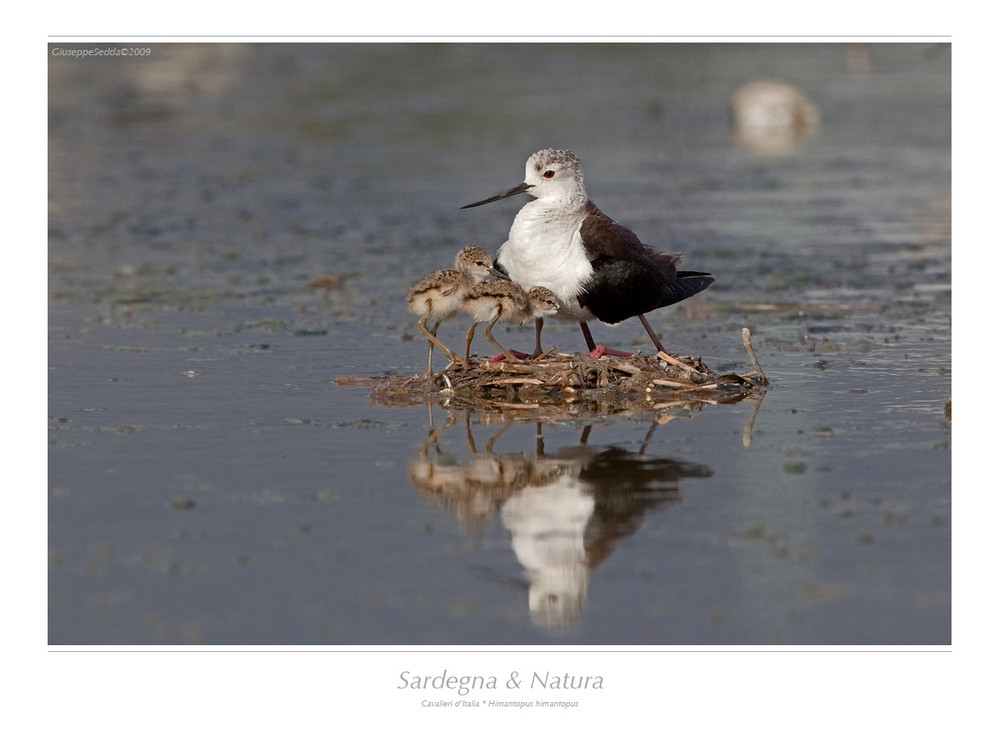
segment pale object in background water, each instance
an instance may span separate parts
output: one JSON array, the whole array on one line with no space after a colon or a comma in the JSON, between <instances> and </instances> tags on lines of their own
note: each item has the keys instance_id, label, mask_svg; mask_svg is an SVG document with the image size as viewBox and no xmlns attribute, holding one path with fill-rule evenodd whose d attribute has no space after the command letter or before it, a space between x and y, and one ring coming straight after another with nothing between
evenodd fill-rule
<instances>
[{"instance_id":1,"label":"pale object in background water","mask_svg":"<svg viewBox=\"0 0 1000 737\"><path fill-rule=\"evenodd\" d=\"M806 137L818 128L821 120L821 114L818 106L791 84L774 80L760 79L743 84L730 98L730 108L733 136L739 145L755 153L766 155L788 154Z\"/></svg>"}]
</instances>

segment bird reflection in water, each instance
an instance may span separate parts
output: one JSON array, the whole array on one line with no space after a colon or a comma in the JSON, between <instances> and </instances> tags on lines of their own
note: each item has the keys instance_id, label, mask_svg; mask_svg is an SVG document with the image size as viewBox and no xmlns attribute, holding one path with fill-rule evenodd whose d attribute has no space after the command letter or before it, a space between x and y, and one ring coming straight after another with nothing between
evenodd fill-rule
<instances>
[{"instance_id":1,"label":"bird reflection in water","mask_svg":"<svg viewBox=\"0 0 1000 737\"><path fill-rule=\"evenodd\" d=\"M587 445L591 427L584 427L578 445L546 452L541 422L537 422L534 452L521 451L498 453L493 449L497 441L516 421L509 418L487 441L479 453L471 429L470 413L451 413L442 427L433 428L410 467L410 480L417 490L435 502L454 510L463 524L475 530L497 513L511 536L511 546L528 579L513 581L518 588L527 587L530 617L537 626L551 631L565 628L580 620L587 596L590 572L613 552L618 541L637 532L646 512L661 506L681 503L680 479L711 477L712 471L703 465L646 455L647 444L663 419L654 421L639 452ZM472 457L461 463L437 444L442 432L455 425L461 416L465 421L465 440ZM476 574L510 584L510 578L481 567Z\"/></svg>"}]
</instances>

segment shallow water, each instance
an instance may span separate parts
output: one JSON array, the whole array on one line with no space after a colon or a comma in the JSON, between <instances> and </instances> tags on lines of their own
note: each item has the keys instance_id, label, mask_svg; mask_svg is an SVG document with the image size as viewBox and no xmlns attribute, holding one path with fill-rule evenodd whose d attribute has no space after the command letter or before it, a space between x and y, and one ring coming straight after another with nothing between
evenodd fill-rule
<instances>
[{"instance_id":1,"label":"shallow water","mask_svg":"<svg viewBox=\"0 0 1000 737\"><path fill-rule=\"evenodd\" d=\"M147 58L50 59L49 637L52 644L945 644L951 640L950 51L929 45L423 45L185 45L155 45ZM748 325L771 386L760 402L651 407L634 413L571 404L563 413L469 411L450 401L391 408L371 402L367 387L337 385L335 378L421 373L427 352L402 301L408 285L471 241L499 247L520 199L460 212L458 207L520 182L525 157L546 145L570 148L582 159L589 194L609 215L718 280L701 296L649 315L671 352L699 355L716 370L749 371L739 329ZM726 99L739 85L760 75L784 79L806 93L823 113L815 130L753 145L731 129ZM592 328L598 340L620 348L651 348L635 320ZM571 351L584 345L577 326L547 321L545 341ZM500 339L524 350L533 340L531 328L495 330ZM439 334L457 346L464 326L448 323Z\"/></svg>"}]
</instances>

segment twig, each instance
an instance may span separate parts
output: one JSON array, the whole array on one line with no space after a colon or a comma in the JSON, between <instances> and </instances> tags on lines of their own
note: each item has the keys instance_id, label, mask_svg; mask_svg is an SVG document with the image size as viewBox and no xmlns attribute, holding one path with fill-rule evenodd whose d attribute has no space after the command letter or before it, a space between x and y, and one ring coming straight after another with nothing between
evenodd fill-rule
<instances>
[{"instance_id":1,"label":"twig","mask_svg":"<svg viewBox=\"0 0 1000 737\"><path fill-rule=\"evenodd\" d=\"M718 388L718 383L706 384L695 384L687 382L681 382L659 379L655 379L651 382L656 385L691 391L696 391L714 389Z\"/></svg>"},{"instance_id":2,"label":"twig","mask_svg":"<svg viewBox=\"0 0 1000 737\"><path fill-rule=\"evenodd\" d=\"M487 362L481 365L482 370L503 373L530 374L534 373L536 368L528 364L512 363L504 361L498 362Z\"/></svg>"},{"instance_id":3,"label":"twig","mask_svg":"<svg viewBox=\"0 0 1000 737\"><path fill-rule=\"evenodd\" d=\"M622 373L625 373L631 376L642 372L642 369L623 361L619 361L611 367L616 370Z\"/></svg>"},{"instance_id":4,"label":"twig","mask_svg":"<svg viewBox=\"0 0 1000 737\"><path fill-rule=\"evenodd\" d=\"M538 361L546 358L556 350L556 346L553 346L533 358L532 360Z\"/></svg>"},{"instance_id":5,"label":"twig","mask_svg":"<svg viewBox=\"0 0 1000 737\"><path fill-rule=\"evenodd\" d=\"M751 338L751 332L749 328L745 327L742 330L742 340L749 354L752 363L755 370L760 376L763 384L768 384L769 382L760 365L753 349Z\"/></svg>"},{"instance_id":6,"label":"twig","mask_svg":"<svg viewBox=\"0 0 1000 737\"><path fill-rule=\"evenodd\" d=\"M656 355L661 359L675 366L683 369L690 373L691 372L697 372L697 369L684 363L672 356L662 351Z\"/></svg>"}]
</instances>

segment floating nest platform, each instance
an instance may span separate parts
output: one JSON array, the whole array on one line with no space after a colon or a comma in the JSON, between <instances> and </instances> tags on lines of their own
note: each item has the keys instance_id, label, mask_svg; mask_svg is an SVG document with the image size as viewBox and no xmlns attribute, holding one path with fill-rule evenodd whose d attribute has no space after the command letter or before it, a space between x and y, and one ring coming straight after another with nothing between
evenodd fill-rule
<instances>
[{"instance_id":1,"label":"floating nest platform","mask_svg":"<svg viewBox=\"0 0 1000 737\"><path fill-rule=\"evenodd\" d=\"M698 357L670 355L662 352L649 356L637 354L625 357L602 356L597 359L584 354L551 353L521 362L493 361L483 358L464 366L453 364L430 376L339 377L337 384L372 386L372 401L388 406L405 406L449 399L450 404L481 408L524 408L583 403L607 406L608 411L639 406L650 408L694 402L733 402L765 391L767 379L754 354L749 329L744 328L742 337L754 370L745 374L715 372Z\"/></svg>"}]
</instances>

